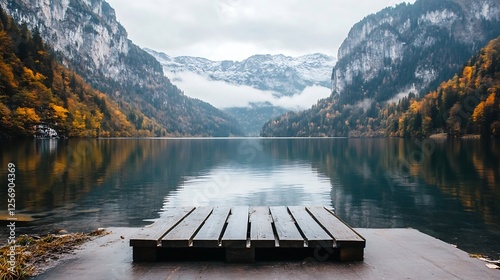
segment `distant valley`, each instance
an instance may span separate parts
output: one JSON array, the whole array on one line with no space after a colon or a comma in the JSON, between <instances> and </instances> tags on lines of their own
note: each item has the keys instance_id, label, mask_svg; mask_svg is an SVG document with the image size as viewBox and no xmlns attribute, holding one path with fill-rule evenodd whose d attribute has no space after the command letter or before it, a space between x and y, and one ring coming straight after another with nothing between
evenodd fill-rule
<instances>
[{"instance_id":1,"label":"distant valley","mask_svg":"<svg viewBox=\"0 0 500 280\"><path fill-rule=\"evenodd\" d=\"M246 135L255 136L259 134L263 124L268 120L291 110L303 110L313 105L320 99L329 96L331 91L331 71L337 60L333 57L319 53L295 57L280 55L255 55L241 61L212 61L204 58L184 56L172 57L166 54L149 49L144 49L159 61L166 76L189 96L201 99L234 116L239 123L242 130Z\"/></svg>"}]
</instances>

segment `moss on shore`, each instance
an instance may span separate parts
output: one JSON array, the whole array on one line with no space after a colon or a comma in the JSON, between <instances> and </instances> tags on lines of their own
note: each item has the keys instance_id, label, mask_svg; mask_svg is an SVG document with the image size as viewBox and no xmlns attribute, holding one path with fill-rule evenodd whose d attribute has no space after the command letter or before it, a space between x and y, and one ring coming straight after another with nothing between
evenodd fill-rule
<instances>
[{"instance_id":1,"label":"moss on shore","mask_svg":"<svg viewBox=\"0 0 500 280\"><path fill-rule=\"evenodd\" d=\"M77 247L85 242L90 240L94 237L109 234L105 230L101 229L88 233L51 234L41 237L34 235L22 235L17 238L15 244L6 245L0 248L0 279L7 280L27 279L27 278L38 274L52 262L58 259L65 254L72 253Z\"/></svg>"}]
</instances>

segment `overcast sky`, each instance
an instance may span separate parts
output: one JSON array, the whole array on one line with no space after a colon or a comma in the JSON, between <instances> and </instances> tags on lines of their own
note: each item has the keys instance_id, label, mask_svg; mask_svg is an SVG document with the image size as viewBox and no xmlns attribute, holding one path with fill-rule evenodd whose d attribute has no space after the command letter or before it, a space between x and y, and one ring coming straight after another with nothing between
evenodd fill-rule
<instances>
[{"instance_id":1,"label":"overcast sky","mask_svg":"<svg viewBox=\"0 0 500 280\"><path fill-rule=\"evenodd\" d=\"M389 6L404 2L412 3L415 1L386 0L214 0L106 0L115 9L119 22L127 29L130 39L137 45L150 48L174 56L186 55L203 57L214 60L242 60L254 54L281 54L296 56L319 52L337 57L338 48L347 35L351 27L366 16Z\"/></svg>"}]
</instances>

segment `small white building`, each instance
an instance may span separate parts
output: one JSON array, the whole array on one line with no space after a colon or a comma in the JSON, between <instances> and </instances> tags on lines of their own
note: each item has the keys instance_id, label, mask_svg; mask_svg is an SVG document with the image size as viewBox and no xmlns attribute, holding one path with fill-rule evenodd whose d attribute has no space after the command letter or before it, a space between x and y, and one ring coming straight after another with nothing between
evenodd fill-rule
<instances>
[{"instance_id":1,"label":"small white building","mask_svg":"<svg viewBox=\"0 0 500 280\"><path fill-rule=\"evenodd\" d=\"M59 136L56 130L45 124L38 124L34 126L35 132L34 138L59 138Z\"/></svg>"}]
</instances>

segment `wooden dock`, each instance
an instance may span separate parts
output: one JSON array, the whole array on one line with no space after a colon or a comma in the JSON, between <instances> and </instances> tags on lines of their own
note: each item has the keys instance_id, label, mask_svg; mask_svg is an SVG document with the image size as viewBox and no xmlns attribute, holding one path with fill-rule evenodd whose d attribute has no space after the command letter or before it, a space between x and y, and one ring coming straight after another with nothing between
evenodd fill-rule
<instances>
[{"instance_id":1,"label":"wooden dock","mask_svg":"<svg viewBox=\"0 0 500 280\"><path fill-rule=\"evenodd\" d=\"M130 244L133 248L133 261L154 261L166 259L176 260L189 258L206 260L224 258L229 262L251 262L261 258L267 259L274 256L277 260L295 255L321 261L328 259L336 259L342 261L362 261L366 240L332 212L324 207L286 206L264 207L220 207L204 206L202 207L179 207L166 209L160 219L130 239Z\"/></svg>"}]
</instances>

